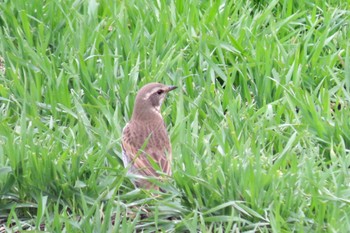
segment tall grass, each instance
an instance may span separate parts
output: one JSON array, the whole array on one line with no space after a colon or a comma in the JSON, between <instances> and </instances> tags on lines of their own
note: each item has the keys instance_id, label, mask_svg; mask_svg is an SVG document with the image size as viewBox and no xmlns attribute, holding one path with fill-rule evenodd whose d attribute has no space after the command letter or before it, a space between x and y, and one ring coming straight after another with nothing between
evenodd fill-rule
<instances>
[{"instance_id":1,"label":"tall grass","mask_svg":"<svg viewBox=\"0 0 350 233\"><path fill-rule=\"evenodd\" d=\"M77 232L131 232L139 230L147 231L234 232L246 231L261 232L343 232L350 229L350 195L349 176L350 156L349 90L350 86L350 10L348 1L161 1L39 1L12 0L0 2L0 55L3 59L6 70L0 70L0 230L40 229L50 232L58 231ZM174 155L173 176L169 183L163 184L166 193L156 195L150 191L134 189L119 158L121 152L120 139L122 128L131 116L135 95L141 86L152 81L178 85L179 89L170 95L162 110L170 132Z\"/></svg>"}]
</instances>

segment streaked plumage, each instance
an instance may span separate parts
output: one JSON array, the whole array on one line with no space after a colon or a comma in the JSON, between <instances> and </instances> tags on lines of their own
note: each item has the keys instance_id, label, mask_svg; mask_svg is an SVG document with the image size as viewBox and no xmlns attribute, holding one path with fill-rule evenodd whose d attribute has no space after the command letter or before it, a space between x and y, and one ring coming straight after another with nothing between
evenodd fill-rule
<instances>
[{"instance_id":1,"label":"streaked plumage","mask_svg":"<svg viewBox=\"0 0 350 233\"><path fill-rule=\"evenodd\" d=\"M159 175L152 165L152 160L159 166L159 170L168 175L171 175L171 161L172 157L171 146L164 121L160 112L160 108L165 97L168 92L175 89L175 86L168 86L158 83L150 83L141 88L136 97L133 113L130 122L124 127L122 137L123 161L125 167L129 167L129 172L147 177L159 177ZM158 188L145 179L137 179L133 181L137 187L148 188Z\"/></svg>"}]
</instances>

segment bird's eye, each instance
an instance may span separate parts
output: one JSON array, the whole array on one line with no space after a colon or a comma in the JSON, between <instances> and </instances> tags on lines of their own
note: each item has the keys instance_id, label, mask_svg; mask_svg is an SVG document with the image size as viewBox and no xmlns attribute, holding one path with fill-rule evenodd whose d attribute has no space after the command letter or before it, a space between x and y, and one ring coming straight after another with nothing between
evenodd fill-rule
<instances>
[{"instance_id":1,"label":"bird's eye","mask_svg":"<svg viewBox=\"0 0 350 233\"><path fill-rule=\"evenodd\" d=\"M160 95L165 91L161 90L158 90L157 93L159 95Z\"/></svg>"}]
</instances>

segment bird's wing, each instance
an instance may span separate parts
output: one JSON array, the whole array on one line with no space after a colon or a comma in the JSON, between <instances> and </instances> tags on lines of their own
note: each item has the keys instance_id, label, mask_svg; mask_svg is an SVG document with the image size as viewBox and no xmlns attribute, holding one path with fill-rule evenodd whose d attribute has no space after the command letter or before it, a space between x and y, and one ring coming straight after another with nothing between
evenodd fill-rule
<instances>
[{"instance_id":1,"label":"bird's wing","mask_svg":"<svg viewBox=\"0 0 350 233\"><path fill-rule=\"evenodd\" d=\"M141 175L146 176L151 176L155 177L159 176L154 168L154 167L159 166L162 171L167 174L171 176L171 167L170 163L171 159L171 148L169 143L166 144L164 148L161 149L147 146L147 139L143 146L136 147L129 142L134 140L130 136L128 125L127 124L123 130L122 146L123 152L123 161L126 168L130 163L131 168L131 172L135 172ZM129 135L129 138L126 136Z\"/></svg>"},{"instance_id":2,"label":"bird's wing","mask_svg":"<svg viewBox=\"0 0 350 233\"><path fill-rule=\"evenodd\" d=\"M168 145L166 147L161 150L157 148L147 148L147 149L146 153L150 156L149 160L153 160L156 164L157 163L162 172L163 172L168 175L171 175L171 163L170 165L171 159L171 147L170 149Z\"/></svg>"},{"instance_id":3,"label":"bird's wing","mask_svg":"<svg viewBox=\"0 0 350 233\"><path fill-rule=\"evenodd\" d=\"M128 164L123 163L125 164L123 165L130 165L131 167L131 173L135 172L138 174L145 176L156 176L156 173L146 156L145 157L143 152L137 150L134 146L125 141L122 142L123 153L125 157L127 157Z\"/></svg>"}]
</instances>

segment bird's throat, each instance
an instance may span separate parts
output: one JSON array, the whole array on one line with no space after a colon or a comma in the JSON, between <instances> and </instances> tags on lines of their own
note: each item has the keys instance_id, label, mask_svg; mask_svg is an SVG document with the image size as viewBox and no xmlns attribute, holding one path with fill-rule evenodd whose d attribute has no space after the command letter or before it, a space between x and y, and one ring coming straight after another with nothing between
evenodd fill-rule
<instances>
[{"instance_id":1,"label":"bird's throat","mask_svg":"<svg viewBox=\"0 0 350 233\"><path fill-rule=\"evenodd\" d=\"M141 111L134 111L134 113L132 117L134 121L141 121L151 123L153 122L157 124L159 121L163 121L163 119L160 110L160 106L156 106L158 107L153 107L149 109Z\"/></svg>"}]
</instances>

